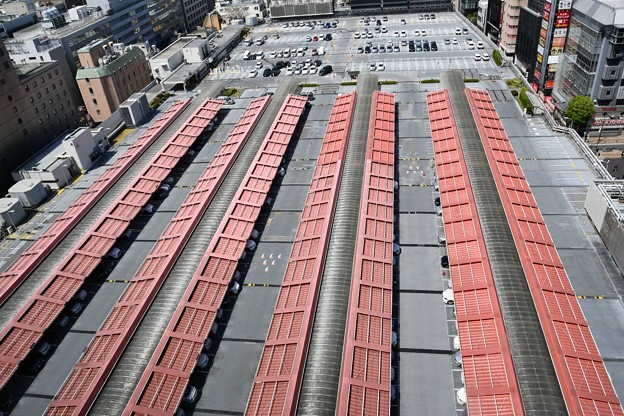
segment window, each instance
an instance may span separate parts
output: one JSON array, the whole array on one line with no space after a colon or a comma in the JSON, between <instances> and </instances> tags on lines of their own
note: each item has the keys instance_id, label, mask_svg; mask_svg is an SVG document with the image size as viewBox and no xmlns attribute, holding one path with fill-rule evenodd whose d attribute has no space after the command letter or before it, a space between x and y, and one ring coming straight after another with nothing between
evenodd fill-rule
<instances>
[{"instance_id":1,"label":"window","mask_svg":"<svg viewBox=\"0 0 624 416\"><path fill-rule=\"evenodd\" d=\"M36 96L37 94L37 98L41 98L42 96L40 92L37 92Z\"/></svg>"},{"instance_id":2,"label":"window","mask_svg":"<svg viewBox=\"0 0 624 416\"><path fill-rule=\"evenodd\" d=\"M49 92L49 88L45 87L47 88L44 89L46 94L50 93Z\"/></svg>"},{"instance_id":3,"label":"window","mask_svg":"<svg viewBox=\"0 0 624 416\"><path fill-rule=\"evenodd\" d=\"M96 99L92 99L93 103L93 104L97 106L98 104Z\"/></svg>"},{"instance_id":4,"label":"window","mask_svg":"<svg viewBox=\"0 0 624 416\"><path fill-rule=\"evenodd\" d=\"M85 78L85 80L86 84L90 84L90 79L89 78Z\"/></svg>"},{"instance_id":5,"label":"window","mask_svg":"<svg viewBox=\"0 0 624 416\"><path fill-rule=\"evenodd\" d=\"M101 112L98 108L96 111L97 116L98 115L102 114L101 113Z\"/></svg>"},{"instance_id":6,"label":"window","mask_svg":"<svg viewBox=\"0 0 624 416\"><path fill-rule=\"evenodd\" d=\"M17 106L16 108L15 105L12 109L15 114L18 112Z\"/></svg>"},{"instance_id":7,"label":"window","mask_svg":"<svg viewBox=\"0 0 624 416\"><path fill-rule=\"evenodd\" d=\"M43 83L45 82L45 78L44 77L40 77L40 82Z\"/></svg>"},{"instance_id":8,"label":"window","mask_svg":"<svg viewBox=\"0 0 624 416\"><path fill-rule=\"evenodd\" d=\"M29 97L29 101L31 104L34 103L34 98L33 97Z\"/></svg>"},{"instance_id":9,"label":"window","mask_svg":"<svg viewBox=\"0 0 624 416\"><path fill-rule=\"evenodd\" d=\"M25 92L29 92L29 88L28 85L25 85L24 88L25 88Z\"/></svg>"},{"instance_id":10,"label":"window","mask_svg":"<svg viewBox=\"0 0 624 416\"><path fill-rule=\"evenodd\" d=\"M93 89L89 87L88 90L91 95L93 95L94 94Z\"/></svg>"},{"instance_id":11,"label":"window","mask_svg":"<svg viewBox=\"0 0 624 416\"><path fill-rule=\"evenodd\" d=\"M48 79L51 79L52 78L52 74L51 73L47 73Z\"/></svg>"},{"instance_id":12,"label":"window","mask_svg":"<svg viewBox=\"0 0 624 416\"><path fill-rule=\"evenodd\" d=\"M10 65L8 61L5 61L4 64L4 68L8 70L9 68L10 70Z\"/></svg>"},{"instance_id":13,"label":"window","mask_svg":"<svg viewBox=\"0 0 624 416\"><path fill-rule=\"evenodd\" d=\"M52 89L56 90L55 89L57 88L56 85L57 84L52 84Z\"/></svg>"},{"instance_id":14,"label":"window","mask_svg":"<svg viewBox=\"0 0 624 416\"><path fill-rule=\"evenodd\" d=\"M22 118L18 118L18 124L23 124L23 122Z\"/></svg>"},{"instance_id":15,"label":"window","mask_svg":"<svg viewBox=\"0 0 624 416\"><path fill-rule=\"evenodd\" d=\"M4 79L2 78L0 78L0 85L5 85L6 83Z\"/></svg>"},{"instance_id":16,"label":"window","mask_svg":"<svg viewBox=\"0 0 624 416\"><path fill-rule=\"evenodd\" d=\"M36 88L38 84L36 83L38 82L34 81L32 83L33 88Z\"/></svg>"},{"instance_id":17,"label":"window","mask_svg":"<svg viewBox=\"0 0 624 416\"><path fill-rule=\"evenodd\" d=\"M58 82L59 86L63 85L63 82L60 78Z\"/></svg>"},{"instance_id":18,"label":"window","mask_svg":"<svg viewBox=\"0 0 624 416\"><path fill-rule=\"evenodd\" d=\"M48 100L49 104L53 104L53 100L51 99Z\"/></svg>"},{"instance_id":19,"label":"window","mask_svg":"<svg viewBox=\"0 0 624 416\"><path fill-rule=\"evenodd\" d=\"M39 109L36 107L34 108L35 114L38 114L39 113Z\"/></svg>"},{"instance_id":20,"label":"window","mask_svg":"<svg viewBox=\"0 0 624 416\"><path fill-rule=\"evenodd\" d=\"M10 103L13 99L12 95L9 94L7 97L7 98Z\"/></svg>"},{"instance_id":21,"label":"window","mask_svg":"<svg viewBox=\"0 0 624 416\"><path fill-rule=\"evenodd\" d=\"M28 133L27 129L23 129L22 132L24 135L27 135Z\"/></svg>"},{"instance_id":22,"label":"window","mask_svg":"<svg viewBox=\"0 0 624 416\"><path fill-rule=\"evenodd\" d=\"M54 71L57 76L59 73L58 67L57 69L54 70L56 71Z\"/></svg>"}]
</instances>

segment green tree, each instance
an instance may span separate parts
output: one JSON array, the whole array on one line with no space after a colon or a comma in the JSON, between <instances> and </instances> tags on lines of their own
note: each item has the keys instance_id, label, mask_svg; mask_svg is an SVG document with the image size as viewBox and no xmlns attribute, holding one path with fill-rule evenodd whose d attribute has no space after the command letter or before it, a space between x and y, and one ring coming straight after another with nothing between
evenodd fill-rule
<instances>
[{"instance_id":1,"label":"green tree","mask_svg":"<svg viewBox=\"0 0 624 416\"><path fill-rule=\"evenodd\" d=\"M590 97L586 96L577 96L571 99L564 113L564 115L572 120L572 127L584 127L595 112L595 105Z\"/></svg>"},{"instance_id":2,"label":"green tree","mask_svg":"<svg viewBox=\"0 0 624 416\"><path fill-rule=\"evenodd\" d=\"M497 49L493 50L492 57L493 60L497 66L501 66L502 62L502 58L500 53Z\"/></svg>"},{"instance_id":3,"label":"green tree","mask_svg":"<svg viewBox=\"0 0 624 416\"><path fill-rule=\"evenodd\" d=\"M474 25L478 24L477 23L477 19L478 17L477 12L467 13L466 18Z\"/></svg>"}]
</instances>

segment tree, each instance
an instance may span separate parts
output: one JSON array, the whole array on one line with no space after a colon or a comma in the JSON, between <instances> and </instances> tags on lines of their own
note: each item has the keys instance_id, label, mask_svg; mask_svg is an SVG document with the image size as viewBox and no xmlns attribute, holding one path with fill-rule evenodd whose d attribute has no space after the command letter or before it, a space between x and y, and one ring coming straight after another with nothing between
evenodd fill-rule
<instances>
[{"instance_id":1,"label":"tree","mask_svg":"<svg viewBox=\"0 0 624 416\"><path fill-rule=\"evenodd\" d=\"M478 16L477 12L467 13L466 18L474 25L478 24L477 23Z\"/></svg>"},{"instance_id":2,"label":"tree","mask_svg":"<svg viewBox=\"0 0 624 416\"><path fill-rule=\"evenodd\" d=\"M595 112L595 105L591 98L587 96L576 96L570 100L566 109L564 115L572 120L572 127L576 126L579 127L584 127Z\"/></svg>"}]
</instances>

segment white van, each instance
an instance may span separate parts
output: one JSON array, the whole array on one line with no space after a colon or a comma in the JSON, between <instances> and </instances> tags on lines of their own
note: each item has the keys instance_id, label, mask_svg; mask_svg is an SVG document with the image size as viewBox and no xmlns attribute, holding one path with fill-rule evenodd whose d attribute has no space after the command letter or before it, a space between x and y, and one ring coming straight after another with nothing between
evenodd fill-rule
<instances>
[{"instance_id":1,"label":"white van","mask_svg":"<svg viewBox=\"0 0 624 416\"><path fill-rule=\"evenodd\" d=\"M251 59L251 51L247 50L246 50L243 56L244 61L245 60L247 60Z\"/></svg>"},{"instance_id":2,"label":"white van","mask_svg":"<svg viewBox=\"0 0 624 416\"><path fill-rule=\"evenodd\" d=\"M324 46L323 48L322 46L318 48L318 55L324 55L325 53L325 51Z\"/></svg>"}]
</instances>

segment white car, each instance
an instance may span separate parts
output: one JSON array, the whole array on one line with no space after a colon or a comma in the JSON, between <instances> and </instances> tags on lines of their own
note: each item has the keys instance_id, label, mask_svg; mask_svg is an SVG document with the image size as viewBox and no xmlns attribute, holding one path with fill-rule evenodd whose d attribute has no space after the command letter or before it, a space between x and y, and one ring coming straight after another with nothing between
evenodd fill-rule
<instances>
[{"instance_id":1,"label":"white car","mask_svg":"<svg viewBox=\"0 0 624 416\"><path fill-rule=\"evenodd\" d=\"M272 51L269 56L271 58L276 58L277 56L277 52L273 51Z\"/></svg>"},{"instance_id":2,"label":"white car","mask_svg":"<svg viewBox=\"0 0 624 416\"><path fill-rule=\"evenodd\" d=\"M304 75L308 75L309 73L309 67L303 67L302 70L301 74Z\"/></svg>"},{"instance_id":3,"label":"white car","mask_svg":"<svg viewBox=\"0 0 624 416\"><path fill-rule=\"evenodd\" d=\"M382 62L381 62L377 64L377 71L385 71L385 64Z\"/></svg>"},{"instance_id":4,"label":"white car","mask_svg":"<svg viewBox=\"0 0 624 416\"><path fill-rule=\"evenodd\" d=\"M377 67L376 63L372 62L371 62L369 67L370 71L376 71Z\"/></svg>"},{"instance_id":5,"label":"white car","mask_svg":"<svg viewBox=\"0 0 624 416\"><path fill-rule=\"evenodd\" d=\"M249 74L249 78L253 78L257 77L258 73L257 69L256 68L252 68L254 69L250 70Z\"/></svg>"},{"instance_id":6,"label":"white car","mask_svg":"<svg viewBox=\"0 0 624 416\"><path fill-rule=\"evenodd\" d=\"M474 60L477 61L481 61L481 55L479 53L475 53L474 56Z\"/></svg>"},{"instance_id":7,"label":"white car","mask_svg":"<svg viewBox=\"0 0 624 416\"><path fill-rule=\"evenodd\" d=\"M395 37L399 37L400 35L399 31L394 31L393 36Z\"/></svg>"},{"instance_id":8,"label":"white car","mask_svg":"<svg viewBox=\"0 0 624 416\"><path fill-rule=\"evenodd\" d=\"M401 31L400 36L401 37L407 37L407 35L406 31Z\"/></svg>"},{"instance_id":9,"label":"white car","mask_svg":"<svg viewBox=\"0 0 624 416\"><path fill-rule=\"evenodd\" d=\"M485 61L489 61L490 59L490 58L489 54L485 53L483 53L482 56L482 60Z\"/></svg>"},{"instance_id":10,"label":"white car","mask_svg":"<svg viewBox=\"0 0 624 416\"><path fill-rule=\"evenodd\" d=\"M417 29L415 29L414 32L414 36L420 36L420 31Z\"/></svg>"},{"instance_id":11,"label":"white car","mask_svg":"<svg viewBox=\"0 0 624 416\"><path fill-rule=\"evenodd\" d=\"M452 289L447 289L443 291L443 302L447 305L453 305L454 303L454 293Z\"/></svg>"},{"instance_id":12,"label":"white car","mask_svg":"<svg viewBox=\"0 0 624 416\"><path fill-rule=\"evenodd\" d=\"M422 31L421 29L421 36L427 36L427 32L424 28Z\"/></svg>"},{"instance_id":13,"label":"white car","mask_svg":"<svg viewBox=\"0 0 624 416\"><path fill-rule=\"evenodd\" d=\"M261 69L263 67L263 63L261 62L257 62L255 65L256 69Z\"/></svg>"},{"instance_id":14,"label":"white car","mask_svg":"<svg viewBox=\"0 0 624 416\"><path fill-rule=\"evenodd\" d=\"M469 50L473 50L475 49L475 45L473 41L467 41L467 46Z\"/></svg>"},{"instance_id":15,"label":"white car","mask_svg":"<svg viewBox=\"0 0 624 416\"><path fill-rule=\"evenodd\" d=\"M460 405L465 405L467 402L467 396L465 387L462 387L457 391L456 396L457 403Z\"/></svg>"},{"instance_id":16,"label":"white car","mask_svg":"<svg viewBox=\"0 0 624 416\"><path fill-rule=\"evenodd\" d=\"M461 35L462 33L462 32L461 28L456 28L455 30L455 34L457 35Z\"/></svg>"},{"instance_id":17,"label":"white car","mask_svg":"<svg viewBox=\"0 0 624 416\"><path fill-rule=\"evenodd\" d=\"M309 73L312 74L316 74L318 72L318 68L316 66L312 66L311 68L310 66Z\"/></svg>"},{"instance_id":18,"label":"white car","mask_svg":"<svg viewBox=\"0 0 624 416\"><path fill-rule=\"evenodd\" d=\"M450 43L454 44L458 44L458 39L456 38L452 38L452 42Z\"/></svg>"},{"instance_id":19,"label":"white car","mask_svg":"<svg viewBox=\"0 0 624 416\"><path fill-rule=\"evenodd\" d=\"M481 41L477 41L476 45L478 49L484 49L484 43Z\"/></svg>"},{"instance_id":20,"label":"white car","mask_svg":"<svg viewBox=\"0 0 624 416\"><path fill-rule=\"evenodd\" d=\"M361 38L360 37L360 33L359 32L355 32L354 34L354 38L357 39Z\"/></svg>"},{"instance_id":21,"label":"white car","mask_svg":"<svg viewBox=\"0 0 624 416\"><path fill-rule=\"evenodd\" d=\"M286 71L286 75L288 76L292 76L294 72L292 68L288 68Z\"/></svg>"}]
</instances>

